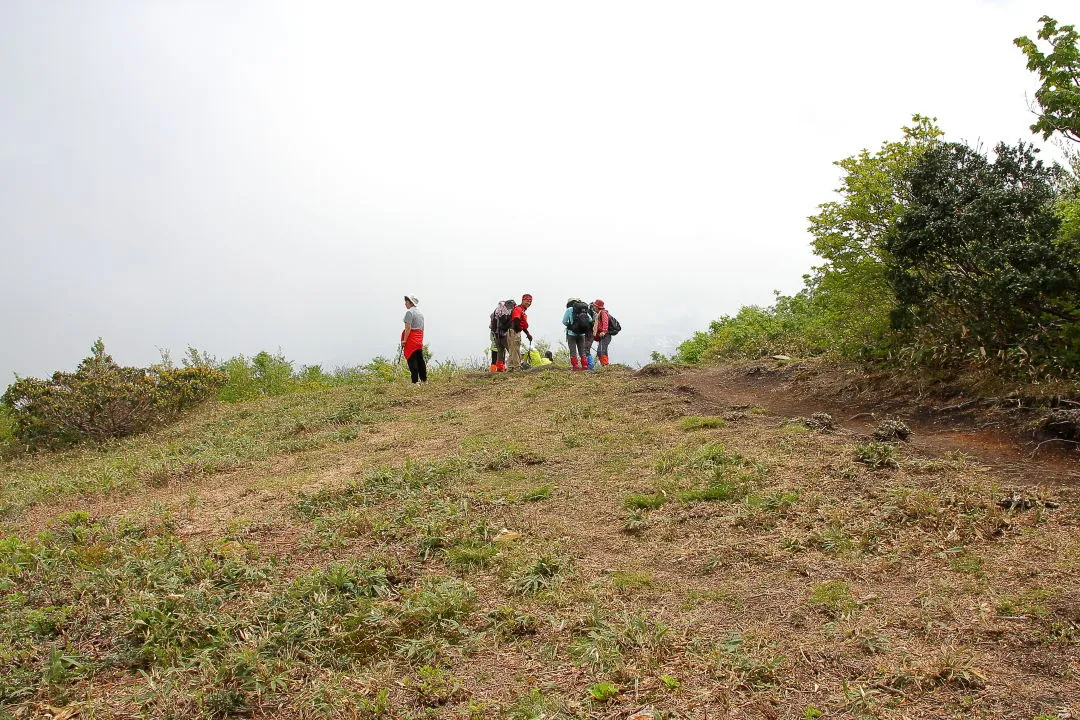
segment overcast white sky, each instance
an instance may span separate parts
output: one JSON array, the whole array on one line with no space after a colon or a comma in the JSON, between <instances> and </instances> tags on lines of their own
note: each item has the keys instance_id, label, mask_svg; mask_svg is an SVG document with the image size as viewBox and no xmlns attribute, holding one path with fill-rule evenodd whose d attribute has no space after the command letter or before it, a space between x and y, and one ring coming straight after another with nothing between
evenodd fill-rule
<instances>
[{"instance_id":1,"label":"overcast white sky","mask_svg":"<svg viewBox=\"0 0 1080 720\"><path fill-rule=\"evenodd\" d=\"M486 318L498 299L533 292L532 324L536 334L558 341L566 297L603 298L625 328L610 350L614 360L640 362L742 304L768 303L773 289L794 292L812 263L805 221L839 184L833 161L897 137L913 112L937 116L949 139L1030 141L1027 100L1037 86L1012 38L1037 32L1040 14L1080 24L1076 1L951 0L772 2L360 2L0 0L0 388L17 373L38 375L73 367L99 335L120 363L148 364L166 347L178 354L189 344L223 357L279 349L299 363L354 364L394 352L406 293L419 295L435 357L478 357L486 344Z\"/></svg>"}]
</instances>

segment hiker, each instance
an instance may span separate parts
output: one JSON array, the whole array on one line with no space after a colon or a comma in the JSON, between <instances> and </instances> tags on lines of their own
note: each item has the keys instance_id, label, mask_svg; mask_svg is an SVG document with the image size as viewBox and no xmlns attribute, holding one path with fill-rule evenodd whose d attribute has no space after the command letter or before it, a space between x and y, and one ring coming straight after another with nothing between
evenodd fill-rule
<instances>
[{"instance_id":1,"label":"hiker","mask_svg":"<svg viewBox=\"0 0 1080 720\"><path fill-rule=\"evenodd\" d=\"M588 370L588 353L585 343L586 337L591 330L594 319L589 310L588 305L579 298L571 298L567 301L562 323L566 329L566 337L570 355L571 370Z\"/></svg>"},{"instance_id":2,"label":"hiker","mask_svg":"<svg viewBox=\"0 0 1080 720\"><path fill-rule=\"evenodd\" d=\"M499 303L489 317L489 328L491 332L491 339L492 343L490 372L506 372L507 346L507 336L510 328L511 314L517 303L512 298Z\"/></svg>"},{"instance_id":3,"label":"hiker","mask_svg":"<svg viewBox=\"0 0 1080 720\"><path fill-rule=\"evenodd\" d=\"M550 350L542 354L538 349L533 348L528 351L528 361L531 367L537 367L545 365L549 365L553 363L552 354Z\"/></svg>"},{"instance_id":4,"label":"hiker","mask_svg":"<svg viewBox=\"0 0 1080 720\"><path fill-rule=\"evenodd\" d=\"M402 351L411 373L412 383L417 384L425 383L427 379L426 364L423 353L424 315L417 309L418 301L416 296L405 295L404 299L406 310L403 320L404 328L401 335Z\"/></svg>"},{"instance_id":5,"label":"hiker","mask_svg":"<svg viewBox=\"0 0 1080 720\"><path fill-rule=\"evenodd\" d=\"M528 321L526 311L532 304L533 299L531 294L526 293L522 297L521 303L512 310L510 321L510 328L507 334L507 343L508 351L506 367L508 371L514 371L520 369L522 360L521 351L521 334L526 335L531 344L533 337L528 328Z\"/></svg>"},{"instance_id":6,"label":"hiker","mask_svg":"<svg viewBox=\"0 0 1080 720\"><path fill-rule=\"evenodd\" d=\"M587 332L584 337L584 341L588 370L593 370L595 365L592 351L595 339L594 329L595 327L595 319L597 315L597 309L594 303L589 303L588 308L590 314L594 319Z\"/></svg>"},{"instance_id":7,"label":"hiker","mask_svg":"<svg viewBox=\"0 0 1080 720\"><path fill-rule=\"evenodd\" d=\"M596 310L593 328L593 332L597 345L597 360L601 366L607 366L609 362L608 351L612 336L618 333L621 329L617 322L605 308L604 300L596 299L592 305Z\"/></svg>"}]
</instances>

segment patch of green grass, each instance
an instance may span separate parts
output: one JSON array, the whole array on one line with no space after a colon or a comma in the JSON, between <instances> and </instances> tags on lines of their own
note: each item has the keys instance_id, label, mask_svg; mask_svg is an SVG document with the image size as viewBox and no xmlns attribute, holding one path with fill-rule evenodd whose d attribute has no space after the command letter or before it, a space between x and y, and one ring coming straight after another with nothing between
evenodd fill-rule
<instances>
[{"instance_id":1,"label":"patch of green grass","mask_svg":"<svg viewBox=\"0 0 1080 720\"><path fill-rule=\"evenodd\" d=\"M429 707L436 707L444 705L455 699L462 692L462 685L448 670L439 666L424 665L417 670L416 677L407 686L413 692L419 705Z\"/></svg>"},{"instance_id":2,"label":"patch of green grass","mask_svg":"<svg viewBox=\"0 0 1080 720\"><path fill-rule=\"evenodd\" d=\"M534 688L525 695L512 702L507 711L507 717L511 720L544 720L561 717L566 708L565 701L556 696L547 695L538 688Z\"/></svg>"},{"instance_id":3,"label":"patch of green grass","mask_svg":"<svg viewBox=\"0 0 1080 720\"><path fill-rule=\"evenodd\" d=\"M976 575L982 575L985 562L983 558L977 555L967 552L960 552L949 556L949 567L955 572L963 574Z\"/></svg>"},{"instance_id":4,"label":"patch of green grass","mask_svg":"<svg viewBox=\"0 0 1080 720\"><path fill-rule=\"evenodd\" d=\"M727 423L723 418L717 417L687 416L680 419L679 424L679 428L686 431L714 428L721 428L726 427Z\"/></svg>"},{"instance_id":5,"label":"patch of green grass","mask_svg":"<svg viewBox=\"0 0 1080 720\"><path fill-rule=\"evenodd\" d=\"M722 444L713 443L693 447L682 446L659 452L654 463L656 472L661 475L673 474L679 471L714 471L718 469L738 467L748 464L746 460L740 454L728 451Z\"/></svg>"},{"instance_id":6,"label":"patch of green grass","mask_svg":"<svg viewBox=\"0 0 1080 720\"><path fill-rule=\"evenodd\" d=\"M466 622L476 606L475 591L460 579L430 575L409 584L396 584L387 570L361 561L336 562L288 577L274 561L262 558L252 546L228 539L198 547L177 536L168 520L139 524L93 522L83 513L68 518L68 532L45 534L34 540L0 539L0 583L9 594L0 622L0 693L12 699L47 691L56 697L87 673L106 666L133 667L170 675L169 693L197 698L207 713L286 701L294 683L267 659L287 652L292 669L301 675L357 667L394 656L428 663L469 634ZM98 660L91 661L51 640L61 635L72 648L93 645ZM21 670L28 663L48 671L28 675Z\"/></svg>"},{"instance_id":7,"label":"patch of green grass","mask_svg":"<svg viewBox=\"0 0 1080 720\"><path fill-rule=\"evenodd\" d=\"M72 495L94 495L104 493L129 493L145 485L161 487L222 473L265 461L282 453L302 453L320 449L331 443L353 440L354 424L375 424L389 420L386 401L372 385L356 385L255 400L235 405L211 403L181 421L160 429L98 446L86 445L63 451L14 456L0 461L0 474L7 480L0 490L0 514L15 512L41 501Z\"/></svg>"},{"instance_id":8,"label":"patch of green grass","mask_svg":"<svg viewBox=\"0 0 1080 720\"><path fill-rule=\"evenodd\" d=\"M714 483L707 487L680 492L678 497L681 502L720 502L741 499L748 493L744 485L720 481Z\"/></svg>"},{"instance_id":9,"label":"patch of green grass","mask_svg":"<svg viewBox=\"0 0 1080 720\"><path fill-rule=\"evenodd\" d=\"M583 422L599 418L603 415L603 410L595 405L589 405L578 402L571 402L570 404L558 407L551 411L552 419L557 423L562 424Z\"/></svg>"},{"instance_id":10,"label":"patch of green grass","mask_svg":"<svg viewBox=\"0 0 1080 720\"><path fill-rule=\"evenodd\" d=\"M562 436L562 441L566 448L571 449L579 448L587 444L589 440L588 437L580 434L573 433Z\"/></svg>"},{"instance_id":11,"label":"patch of green grass","mask_svg":"<svg viewBox=\"0 0 1080 720\"><path fill-rule=\"evenodd\" d=\"M651 573L638 571L615 571L611 573L611 582L614 589L622 591L630 591L644 589L650 587L656 583Z\"/></svg>"},{"instance_id":12,"label":"patch of green grass","mask_svg":"<svg viewBox=\"0 0 1080 720\"><path fill-rule=\"evenodd\" d=\"M522 501L527 502L536 502L550 498L552 491L551 486L545 485L526 492L520 496Z\"/></svg>"},{"instance_id":13,"label":"patch of green grass","mask_svg":"<svg viewBox=\"0 0 1080 720\"><path fill-rule=\"evenodd\" d=\"M667 502L668 496L663 493L645 494L635 493L631 493L624 498L624 505L627 509L634 510L650 510L659 508Z\"/></svg>"},{"instance_id":14,"label":"patch of green grass","mask_svg":"<svg viewBox=\"0 0 1080 720\"><path fill-rule=\"evenodd\" d=\"M448 565L462 571L468 571L488 566L499 552L497 546L476 541L465 541L446 550L446 560Z\"/></svg>"},{"instance_id":15,"label":"patch of green grass","mask_svg":"<svg viewBox=\"0 0 1080 720\"><path fill-rule=\"evenodd\" d=\"M528 376L533 379L532 387L523 393L523 397L528 398L536 398L545 396L573 386L573 379L566 373L557 372L546 370L536 375Z\"/></svg>"},{"instance_id":16,"label":"patch of green grass","mask_svg":"<svg viewBox=\"0 0 1080 720\"><path fill-rule=\"evenodd\" d=\"M778 653L764 640L749 640L740 633L732 633L720 644L721 652L717 658L718 664L732 679L737 686L748 689L763 689L776 686L780 683L779 671L787 659Z\"/></svg>"},{"instance_id":17,"label":"patch of green grass","mask_svg":"<svg viewBox=\"0 0 1080 720\"><path fill-rule=\"evenodd\" d=\"M730 590L723 588L713 588L702 590L691 589L687 592L685 600L682 606L684 610L689 610L703 603L711 603L718 602L734 610L741 610L744 606L744 600Z\"/></svg>"},{"instance_id":18,"label":"patch of green grass","mask_svg":"<svg viewBox=\"0 0 1080 720\"><path fill-rule=\"evenodd\" d=\"M1015 616L1020 615L1038 617L1047 617L1050 613L1049 603L1057 597L1058 592L1052 589L1044 588L1030 588L1015 594L1001 596L995 601L995 606L999 614L1005 616Z\"/></svg>"},{"instance_id":19,"label":"patch of green grass","mask_svg":"<svg viewBox=\"0 0 1080 720\"><path fill-rule=\"evenodd\" d=\"M557 581L559 576L564 570L564 563L551 556L542 556L529 566L519 575L510 581L510 588L517 593L524 595L536 594L552 588Z\"/></svg>"},{"instance_id":20,"label":"patch of green grass","mask_svg":"<svg viewBox=\"0 0 1080 720\"><path fill-rule=\"evenodd\" d=\"M747 506L767 513L783 513L790 509L798 502L800 495L799 490L791 490L787 491L777 490L769 493L756 492L748 494L745 500Z\"/></svg>"},{"instance_id":21,"label":"patch of green grass","mask_svg":"<svg viewBox=\"0 0 1080 720\"><path fill-rule=\"evenodd\" d=\"M809 603L818 606L832 617L842 617L851 614L856 608L856 604L852 595L850 587L847 583L841 580L833 580L825 582L813 584Z\"/></svg>"},{"instance_id":22,"label":"patch of green grass","mask_svg":"<svg viewBox=\"0 0 1080 720\"><path fill-rule=\"evenodd\" d=\"M664 624L644 614L631 614L607 616L595 608L592 616L582 629L579 636L570 646L570 654L574 659L599 671L609 672L623 665L629 656L640 661L655 663L663 659L670 650L669 628Z\"/></svg>"},{"instance_id":23,"label":"patch of green grass","mask_svg":"<svg viewBox=\"0 0 1080 720\"><path fill-rule=\"evenodd\" d=\"M499 638L506 640L535 634L540 626L540 620L534 615L519 610L509 605L505 605L497 608L487 614L491 629Z\"/></svg>"}]
</instances>

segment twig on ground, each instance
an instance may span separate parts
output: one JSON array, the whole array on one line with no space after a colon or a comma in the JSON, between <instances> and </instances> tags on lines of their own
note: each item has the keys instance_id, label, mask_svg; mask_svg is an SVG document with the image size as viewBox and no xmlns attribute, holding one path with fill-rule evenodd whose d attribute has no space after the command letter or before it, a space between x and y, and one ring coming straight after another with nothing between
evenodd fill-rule
<instances>
[{"instance_id":1,"label":"twig on ground","mask_svg":"<svg viewBox=\"0 0 1080 720\"><path fill-rule=\"evenodd\" d=\"M966 408L984 401L996 400L996 398L991 399L991 398L984 399L980 398L975 399L953 405L930 408L935 412L944 412L952 410L957 410Z\"/></svg>"},{"instance_id":2,"label":"twig on ground","mask_svg":"<svg viewBox=\"0 0 1080 720\"><path fill-rule=\"evenodd\" d=\"M1076 441L1063 438L1052 438L1038 443L1029 456L1029 457L1033 458L1042 446L1054 442L1062 442L1080 446L1080 441Z\"/></svg>"}]
</instances>

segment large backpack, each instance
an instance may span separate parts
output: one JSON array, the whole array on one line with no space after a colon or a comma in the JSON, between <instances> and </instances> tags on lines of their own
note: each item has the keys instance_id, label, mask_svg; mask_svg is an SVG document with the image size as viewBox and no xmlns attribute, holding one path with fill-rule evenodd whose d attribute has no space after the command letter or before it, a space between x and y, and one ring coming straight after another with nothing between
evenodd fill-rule
<instances>
[{"instance_id":1,"label":"large backpack","mask_svg":"<svg viewBox=\"0 0 1080 720\"><path fill-rule=\"evenodd\" d=\"M607 334L610 336L614 336L618 334L622 329L621 325L614 316L613 317L609 312L608 317L608 327Z\"/></svg>"},{"instance_id":2,"label":"large backpack","mask_svg":"<svg viewBox=\"0 0 1080 720\"><path fill-rule=\"evenodd\" d=\"M572 303L572 309L571 322L569 328L570 331L579 335L583 335L589 333L592 328L592 319L590 314L588 305L582 301Z\"/></svg>"},{"instance_id":3,"label":"large backpack","mask_svg":"<svg viewBox=\"0 0 1080 720\"><path fill-rule=\"evenodd\" d=\"M500 302L490 316L489 330L503 336L508 332L510 326L512 310L517 303Z\"/></svg>"}]
</instances>

